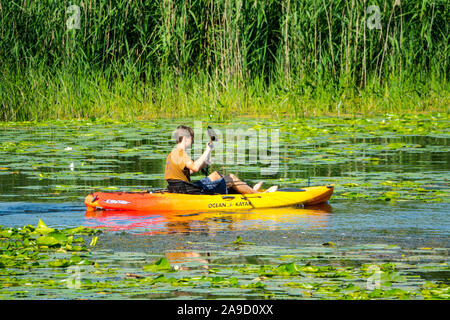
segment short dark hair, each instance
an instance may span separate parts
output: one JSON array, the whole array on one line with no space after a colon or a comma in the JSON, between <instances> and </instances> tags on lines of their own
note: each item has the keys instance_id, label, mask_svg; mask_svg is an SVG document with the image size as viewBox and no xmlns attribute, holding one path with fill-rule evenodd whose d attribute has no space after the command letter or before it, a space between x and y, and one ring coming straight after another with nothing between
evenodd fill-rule
<instances>
[{"instance_id":1,"label":"short dark hair","mask_svg":"<svg viewBox=\"0 0 450 320\"><path fill-rule=\"evenodd\" d=\"M183 138L183 137L187 137L190 136L193 142L194 138L194 134L193 130L189 127L184 125L179 125L175 131L174 130L173 137L174 139L177 144L181 142Z\"/></svg>"}]
</instances>

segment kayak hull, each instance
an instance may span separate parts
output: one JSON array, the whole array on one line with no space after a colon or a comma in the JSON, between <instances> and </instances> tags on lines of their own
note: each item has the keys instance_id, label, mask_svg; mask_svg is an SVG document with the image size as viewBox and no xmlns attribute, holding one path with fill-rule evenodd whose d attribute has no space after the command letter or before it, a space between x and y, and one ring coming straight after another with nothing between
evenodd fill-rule
<instances>
[{"instance_id":1,"label":"kayak hull","mask_svg":"<svg viewBox=\"0 0 450 320\"><path fill-rule=\"evenodd\" d=\"M320 186L308 187L291 191L281 191L240 195L242 194L212 195L196 195L161 192L95 192L87 196L84 201L88 211L101 210L114 210L155 212L168 211L191 211L195 212L204 211L230 211L266 208L281 207L299 205L313 205L323 203L328 201L333 193L334 186Z\"/></svg>"}]
</instances>

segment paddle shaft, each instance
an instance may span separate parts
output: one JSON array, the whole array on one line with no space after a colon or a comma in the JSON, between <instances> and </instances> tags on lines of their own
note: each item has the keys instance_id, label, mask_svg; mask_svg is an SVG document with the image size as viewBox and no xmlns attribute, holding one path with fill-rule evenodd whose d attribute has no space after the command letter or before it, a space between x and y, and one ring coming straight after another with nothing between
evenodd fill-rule
<instances>
[{"instance_id":1,"label":"paddle shaft","mask_svg":"<svg viewBox=\"0 0 450 320\"><path fill-rule=\"evenodd\" d=\"M208 134L210 138L210 144L217 140L217 137L212 127L208 126L207 129ZM244 193L240 193L244 200L245 200L253 207L251 208L255 208L255 207L251 201L246 197ZM202 168L202 173L204 173L206 177L207 176L209 175L209 165L208 165L204 168Z\"/></svg>"},{"instance_id":2,"label":"paddle shaft","mask_svg":"<svg viewBox=\"0 0 450 320\"><path fill-rule=\"evenodd\" d=\"M212 144L215 140L216 142L216 135L213 129L209 126L208 125L207 130L208 134L210 138L209 144ZM201 169L202 173L206 176L210 175L209 174L209 165L207 165L207 166Z\"/></svg>"}]
</instances>

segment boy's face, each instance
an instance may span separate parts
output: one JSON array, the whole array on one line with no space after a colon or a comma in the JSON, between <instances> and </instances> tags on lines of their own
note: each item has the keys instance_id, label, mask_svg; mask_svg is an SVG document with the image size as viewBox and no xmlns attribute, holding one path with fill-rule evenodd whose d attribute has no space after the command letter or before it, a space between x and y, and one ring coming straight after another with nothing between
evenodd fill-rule
<instances>
[{"instance_id":1,"label":"boy's face","mask_svg":"<svg viewBox=\"0 0 450 320\"><path fill-rule=\"evenodd\" d=\"M191 136L187 137L183 137L183 140L184 138L186 148L191 148L193 141L193 140Z\"/></svg>"}]
</instances>

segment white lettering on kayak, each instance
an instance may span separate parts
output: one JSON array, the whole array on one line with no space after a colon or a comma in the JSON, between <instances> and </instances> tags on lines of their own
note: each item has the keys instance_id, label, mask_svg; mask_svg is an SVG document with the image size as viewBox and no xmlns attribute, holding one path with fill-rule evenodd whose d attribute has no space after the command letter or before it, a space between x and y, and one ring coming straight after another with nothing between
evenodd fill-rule
<instances>
[{"instance_id":1,"label":"white lettering on kayak","mask_svg":"<svg viewBox=\"0 0 450 320\"><path fill-rule=\"evenodd\" d=\"M229 203L210 203L208 204L208 208L218 208L223 207L240 206L250 206L250 203L247 201L241 201L243 202Z\"/></svg>"},{"instance_id":2,"label":"white lettering on kayak","mask_svg":"<svg viewBox=\"0 0 450 320\"><path fill-rule=\"evenodd\" d=\"M124 200L120 200L108 199L104 201L109 204L127 204L132 203Z\"/></svg>"}]
</instances>

